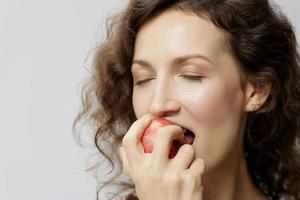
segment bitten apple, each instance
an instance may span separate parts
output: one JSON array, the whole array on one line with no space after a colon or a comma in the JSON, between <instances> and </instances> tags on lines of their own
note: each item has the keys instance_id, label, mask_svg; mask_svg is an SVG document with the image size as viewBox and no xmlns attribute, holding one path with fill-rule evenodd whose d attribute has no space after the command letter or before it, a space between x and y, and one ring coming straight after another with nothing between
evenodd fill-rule
<instances>
[{"instance_id":1,"label":"bitten apple","mask_svg":"<svg viewBox=\"0 0 300 200\"><path fill-rule=\"evenodd\" d=\"M158 128L168 125L169 125L173 124L169 121L165 119L159 118L155 118L151 123L145 130L142 136L141 141L143 145L145 154L146 153L151 153L153 149L153 146L155 142ZM169 154L169 158L173 158L176 154L181 145L178 141L174 140L172 143L171 148Z\"/></svg>"}]
</instances>

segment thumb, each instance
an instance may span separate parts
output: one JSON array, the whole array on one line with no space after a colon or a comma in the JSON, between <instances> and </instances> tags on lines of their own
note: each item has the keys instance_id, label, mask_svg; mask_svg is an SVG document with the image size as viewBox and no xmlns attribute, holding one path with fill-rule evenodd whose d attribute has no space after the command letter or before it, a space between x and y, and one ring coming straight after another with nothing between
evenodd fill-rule
<instances>
[{"instance_id":1,"label":"thumb","mask_svg":"<svg viewBox=\"0 0 300 200\"><path fill-rule=\"evenodd\" d=\"M129 164L126 153L125 154L124 147L122 146L119 147L119 152L122 160L123 166L123 173L127 175L128 176L130 176Z\"/></svg>"}]
</instances>

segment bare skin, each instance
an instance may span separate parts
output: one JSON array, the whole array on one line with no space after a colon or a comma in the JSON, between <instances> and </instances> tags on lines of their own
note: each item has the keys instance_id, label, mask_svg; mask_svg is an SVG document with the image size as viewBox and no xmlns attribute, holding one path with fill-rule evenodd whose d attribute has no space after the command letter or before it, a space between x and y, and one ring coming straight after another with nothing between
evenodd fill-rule
<instances>
[{"instance_id":1,"label":"bare skin","mask_svg":"<svg viewBox=\"0 0 300 200\"><path fill-rule=\"evenodd\" d=\"M123 145L120 149L125 173L132 179L136 187L137 194L140 200L228 200L262 200L266 199L253 184L249 175L243 149L243 135L248 112L254 111L253 104L260 102L260 107L264 103L268 95L268 85L265 90L257 90L251 82L246 82L244 90L241 86L239 64L224 46L225 34L209 21L189 12L165 11L142 26L137 35L132 68L132 74L134 81L132 101L135 113L138 119L131 127L124 137ZM154 117L161 117L173 122L178 125L169 125L159 129L157 138L152 154L144 154L140 140L141 136L146 127ZM182 146L176 156L172 159L168 159L168 154L172 140L185 138L181 127L189 129L196 135L192 145L186 144Z\"/></svg>"}]
</instances>

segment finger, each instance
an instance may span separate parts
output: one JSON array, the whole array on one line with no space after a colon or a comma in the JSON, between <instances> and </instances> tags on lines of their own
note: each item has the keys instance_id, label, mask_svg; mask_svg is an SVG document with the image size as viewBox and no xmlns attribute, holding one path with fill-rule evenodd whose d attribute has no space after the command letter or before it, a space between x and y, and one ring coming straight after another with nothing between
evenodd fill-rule
<instances>
[{"instance_id":1,"label":"finger","mask_svg":"<svg viewBox=\"0 0 300 200\"><path fill-rule=\"evenodd\" d=\"M125 152L123 147L121 147L123 146L119 147L119 152L122 160L123 168L123 173L127 175L128 176L130 176L130 167L128 161L127 156Z\"/></svg>"},{"instance_id":2,"label":"finger","mask_svg":"<svg viewBox=\"0 0 300 200\"><path fill-rule=\"evenodd\" d=\"M197 158L198 159L194 160L190 167L186 170L189 172L190 172L201 179L201 178L205 171L205 164L203 159Z\"/></svg>"},{"instance_id":3,"label":"finger","mask_svg":"<svg viewBox=\"0 0 300 200\"><path fill-rule=\"evenodd\" d=\"M182 174L183 182L182 187L183 191L187 191L182 195L182 199L199 199L197 200L203 199L203 192L204 186L203 188L202 180L201 176L196 176L193 174L187 171L181 171L180 173Z\"/></svg>"},{"instance_id":4,"label":"finger","mask_svg":"<svg viewBox=\"0 0 300 200\"><path fill-rule=\"evenodd\" d=\"M176 155L172 160L172 166L177 169L188 169L192 162L194 161L195 157L195 150L193 146L189 144L183 144L179 149Z\"/></svg>"},{"instance_id":5,"label":"finger","mask_svg":"<svg viewBox=\"0 0 300 200\"><path fill-rule=\"evenodd\" d=\"M176 125L167 125L167 126L160 128L157 131L156 142L155 140L153 151L153 155L157 160L158 161L168 161L169 157L169 154L171 146L174 140L177 140L181 142L184 142L185 140L183 131L181 127Z\"/></svg>"},{"instance_id":6,"label":"finger","mask_svg":"<svg viewBox=\"0 0 300 200\"><path fill-rule=\"evenodd\" d=\"M148 114L147 114L133 123L123 138L122 143L128 159L128 161L132 167L132 162L134 162L134 160L139 160L144 152L143 146L141 143L141 138L143 133L145 129L150 123L152 119L152 115Z\"/></svg>"}]
</instances>

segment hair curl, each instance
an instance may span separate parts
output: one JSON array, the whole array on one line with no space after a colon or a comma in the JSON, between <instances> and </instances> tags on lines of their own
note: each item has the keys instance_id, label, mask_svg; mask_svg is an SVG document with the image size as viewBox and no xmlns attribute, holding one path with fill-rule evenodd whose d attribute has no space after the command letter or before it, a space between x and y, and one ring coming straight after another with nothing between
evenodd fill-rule
<instances>
[{"instance_id":1,"label":"hair curl","mask_svg":"<svg viewBox=\"0 0 300 200\"><path fill-rule=\"evenodd\" d=\"M122 191L134 190L134 185L129 181L118 180L121 174L121 163L118 148L126 131L136 119L132 104L132 88L133 82L130 69L133 56L134 44L137 32L142 25L161 12L171 9L183 11L191 11L202 17L206 17L225 33L230 51L242 65L241 73L259 87L271 82L272 86L267 102L259 111L249 114L244 137L245 150L249 172L254 183L269 199L277 199L284 198L294 200L300 200L300 167L299 144L300 114L300 80L299 57L297 49L297 43L292 26L288 20L275 5L271 5L267 0L137 0L131 0L124 12L119 13L111 18L107 25L107 38L98 48L95 55L93 69L91 76L82 90L82 109L74 121L73 129L76 134L81 121L92 122L96 127L94 138L94 142L98 150L111 165L112 169L107 175L113 175L110 179L100 184L97 194L106 186L113 183L119 186L119 191L115 191L115 196ZM119 167L115 171L115 165Z\"/></svg>"}]
</instances>

